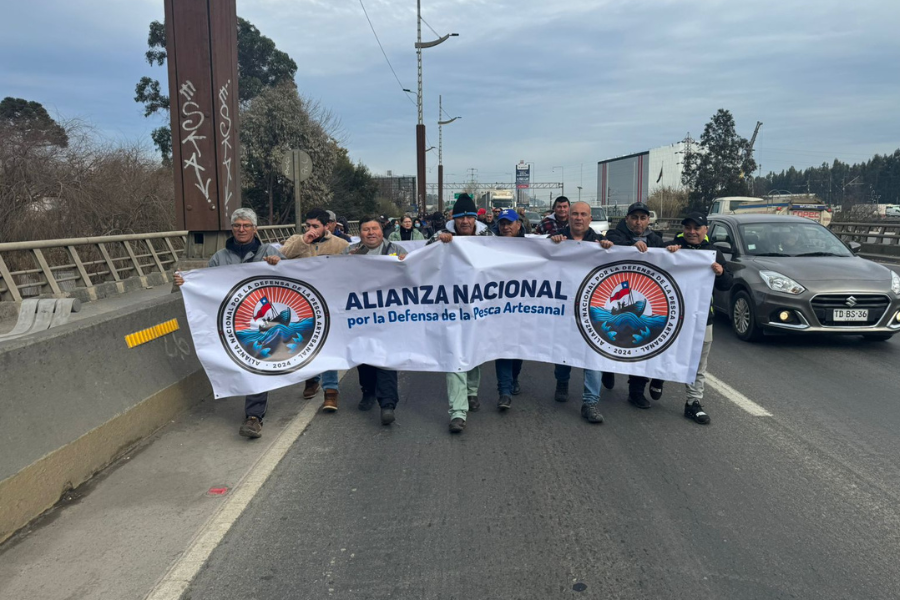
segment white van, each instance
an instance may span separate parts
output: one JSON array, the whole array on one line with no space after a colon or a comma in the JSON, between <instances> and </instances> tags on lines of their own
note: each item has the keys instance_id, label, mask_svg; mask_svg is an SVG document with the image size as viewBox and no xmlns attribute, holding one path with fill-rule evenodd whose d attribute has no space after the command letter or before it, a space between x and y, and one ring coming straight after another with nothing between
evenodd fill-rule
<instances>
[{"instance_id":1,"label":"white van","mask_svg":"<svg viewBox=\"0 0 900 600\"><path fill-rule=\"evenodd\" d=\"M599 206L591 206L591 216L592 218L590 226L592 230L599 234L605 234L610 228L610 223L608 217L604 208Z\"/></svg>"}]
</instances>

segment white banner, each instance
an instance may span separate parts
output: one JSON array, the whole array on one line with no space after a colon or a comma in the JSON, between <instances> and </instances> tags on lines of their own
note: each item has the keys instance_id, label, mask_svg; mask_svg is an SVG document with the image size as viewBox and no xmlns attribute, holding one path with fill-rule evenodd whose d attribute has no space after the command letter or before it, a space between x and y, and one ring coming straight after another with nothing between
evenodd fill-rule
<instances>
[{"instance_id":1,"label":"white banner","mask_svg":"<svg viewBox=\"0 0 900 600\"><path fill-rule=\"evenodd\" d=\"M497 358L518 358L684 382L694 381L703 340L713 284L714 252L689 250L673 253L657 248L642 254L630 246L603 250L598 244L567 241L559 244L546 239L471 237L433 244L408 255L403 262L392 256L330 256L282 261L274 267L263 262L185 272L182 290L196 350L218 397L256 393L301 382L324 371L347 369L362 363L399 370L448 372L467 370Z\"/></svg>"}]
</instances>

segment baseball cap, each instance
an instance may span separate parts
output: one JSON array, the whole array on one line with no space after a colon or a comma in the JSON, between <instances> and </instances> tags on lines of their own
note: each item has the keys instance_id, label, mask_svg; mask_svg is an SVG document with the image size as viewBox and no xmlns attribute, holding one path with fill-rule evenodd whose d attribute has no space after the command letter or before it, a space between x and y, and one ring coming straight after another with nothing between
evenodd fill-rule
<instances>
[{"instance_id":1,"label":"baseball cap","mask_svg":"<svg viewBox=\"0 0 900 600\"><path fill-rule=\"evenodd\" d=\"M519 217L517 213L514 209L508 208L501 211L498 217L498 221L503 220L514 221L518 221Z\"/></svg>"},{"instance_id":2,"label":"baseball cap","mask_svg":"<svg viewBox=\"0 0 900 600\"><path fill-rule=\"evenodd\" d=\"M486 213L486 209L484 208L479 208L477 212L477 215L480 216L484 215Z\"/></svg>"},{"instance_id":3,"label":"baseball cap","mask_svg":"<svg viewBox=\"0 0 900 600\"><path fill-rule=\"evenodd\" d=\"M645 212L649 217L650 213L650 209L645 203L639 202L635 202L629 206L627 211L627 215L640 211Z\"/></svg>"},{"instance_id":4,"label":"baseball cap","mask_svg":"<svg viewBox=\"0 0 900 600\"><path fill-rule=\"evenodd\" d=\"M681 224L685 225L692 222L699 226L708 226L707 217L701 213L697 212L691 212L682 220Z\"/></svg>"}]
</instances>

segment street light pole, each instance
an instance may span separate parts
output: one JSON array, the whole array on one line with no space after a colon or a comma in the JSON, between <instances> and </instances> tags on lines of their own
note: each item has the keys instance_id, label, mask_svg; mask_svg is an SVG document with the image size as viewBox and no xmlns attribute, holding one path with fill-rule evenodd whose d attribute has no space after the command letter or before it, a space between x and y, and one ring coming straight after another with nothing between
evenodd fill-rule
<instances>
[{"instance_id":1,"label":"street light pole","mask_svg":"<svg viewBox=\"0 0 900 600\"><path fill-rule=\"evenodd\" d=\"M565 176L564 175L564 166L555 166L557 167L552 167L551 172L554 172L556 168L560 168L562 171L561 194L563 196L565 196L564 189Z\"/></svg>"},{"instance_id":2,"label":"street light pole","mask_svg":"<svg viewBox=\"0 0 900 600\"><path fill-rule=\"evenodd\" d=\"M438 122L439 130L439 154L438 177L438 212L443 213L443 175L442 152L442 126L451 123L461 117L454 117L448 120L441 120L442 114L442 96L439 95L439 118Z\"/></svg>"},{"instance_id":3,"label":"street light pole","mask_svg":"<svg viewBox=\"0 0 900 600\"><path fill-rule=\"evenodd\" d=\"M426 169L425 148L425 140L426 136L423 115L423 87L422 64L422 49L436 46L445 41L450 37L459 35L455 33L448 34L430 42L422 42L421 27L421 0L417 0L417 41L415 45L417 53L417 105L418 119L416 128L417 166L417 190L419 211L423 215L426 211L426 184L425 173Z\"/></svg>"}]
</instances>

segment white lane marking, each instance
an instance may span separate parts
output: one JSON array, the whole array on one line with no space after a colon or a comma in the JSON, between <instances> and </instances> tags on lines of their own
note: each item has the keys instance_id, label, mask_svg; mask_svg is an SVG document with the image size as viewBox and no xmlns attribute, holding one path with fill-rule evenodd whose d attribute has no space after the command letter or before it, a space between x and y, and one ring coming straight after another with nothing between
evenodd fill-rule
<instances>
[{"instance_id":1,"label":"white lane marking","mask_svg":"<svg viewBox=\"0 0 900 600\"><path fill-rule=\"evenodd\" d=\"M712 388L732 402L753 416L766 417L770 417L774 415L730 386L709 373L706 373L706 381Z\"/></svg>"},{"instance_id":2,"label":"white lane marking","mask_svg":"<svg viewBox=\"0 0 900 600\"><path fill-rule=\"evenodd\" d=\"M299 436L306 428L316 414L320 405L316 400L309 400L306 405L294 418L236 486L233 494L211 517L194 538L188 548L145 598L147 600L179 600L193 579L276 467Z\"/></svg>"}]
</instances>

